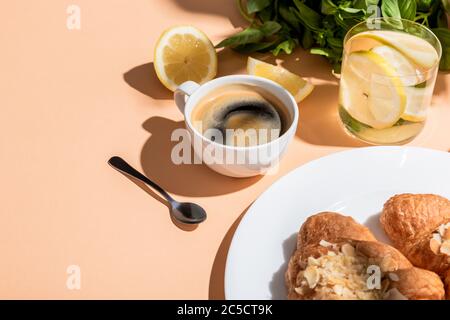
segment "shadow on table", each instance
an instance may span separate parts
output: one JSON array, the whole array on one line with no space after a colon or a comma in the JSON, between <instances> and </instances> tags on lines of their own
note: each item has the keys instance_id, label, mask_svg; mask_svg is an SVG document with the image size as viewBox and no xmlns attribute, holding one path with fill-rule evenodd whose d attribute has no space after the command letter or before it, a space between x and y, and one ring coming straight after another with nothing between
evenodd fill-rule
<instances>
[{"instance_id":1,"label":"shadow on table","mask_svg":"<svg viewBox=\"0 0 450 320\"><path fill-rule=\"evenodd\" d=\"M231 242L237 228L243 217L251 205L244 210L244 211L229 229L222 241L216 254L211 272L209 284L209 299L214 300L221 300L225 299L224 281L226 260ZM284 276L286 271L289 260L296 246L297 232L283 242L282 246L283 248L284 262L274 274L269 286L272 297L270 298L277 300L283 300L287 298Z\"/></svg>"},{"instance_id":2,"label":"shadow on table","mask_svg":"<svg viewBox=\"0 0 450 320\"><path fill-rule=\"evenodd\" d=\"M337 104L338 98L338 86L326 84L322 84L317 86L309 98L300 104L299 111L300 118L299 125L297 132L297 136L304 141L310 144L319 145L347 147L361 147L368 146L368 144L351 137L344 130L339 117Z\"/></svg>"},{"instance_id":3,"label":"shadow on table","mask_svg":"<svg viewBox=\"0 0 450 320\"><path fill-rule=\"evenodd\" d=\"M170 193L184 196L201 197L226 194L240 190L248 187L260 180L263 176L259 176L248 178L233 178L221 175L213 171L203 164L182 164L178 165L173 162L171 157L172 149L179 141L171 141L171 136L174 131L178 129L184 129L184 122L180 121L179 122L161 117L152 117L143 124L143 128L151 134L149 139L145 143L141 152L141 164L144 172L149 178L153 180Z\"/></svg>"},{"instance_id":4,"label":"shadow on table","mask_svg":"<svg viewBox=\"0 0 450 320\"><path fill-rule=\"evenodd\" d=\"M447 83L450 83L450 72L439 72L436 82L434 93L434 95L439 95L443 94L447 96L448 97L450 93L449 87Z\"/></svg>"},{"instance_id":5,"label":"shadow on table","mask_svg":"<svg viewBox=\"0 0 450 320\"><path fill-rule=\"evenodd\" d=\"M166 88L162 85L157 77L156 73L154 69L153 62L150 62L133 68L126 72L123 76L126 83L138 91L154 99L158 99L159 100L163 99L167 100L172 99L173 93Z\"/></svg>"},{"instance_id":6,"label":"shadow on table","mask_svg":"<svg viewBox=\"0 0 450 320\"><path fill-rule=\"evenodd\" d=\"M224 281L226 260L231 242L235 232L241 220L251 205L250 204L236 220L229 229L223 239L216 254L212 268L210 276L209 287L209 300L224 300L225 298Z\"/></svg>"},{"instance_id":7,"label":"shadow on table","mask_svg":"<svg viewBox=\"0 0 450 320\"><path fill-rule=\"evenodd\" d=\"M162 85L157 76L155 71L153 62L149 62L135 67L126 72L123 76L124 81L131 87L149 97L158 100L169 100L173 99L173 93ZM224 49L218 52L218 72L217 77L219 77L234 74L244 71L246 66L247 58L246 56L239 54L229 49Z\"/></svg>"},{"instance_id":8,"label":"shadow on table","mask_svg":"<svg viewBox=\"0 0 450 320\"><path fill-rule=\"evenodd\" d=\"M301 49L297 49L292 55L283 55L277 58L269 54L257 54L256 57L273 64L278 64L295 73L309 79L316 84L315 89L308 98L299 103L299 124L297 132L297 137L309 144L328 146L351 147L361 147L369 145L349 136L342 128L338 114L338 107L339 81L331 72L332 68L328 61L321 56L313 55Z\"/></svg>"},{"instance_id":9,"label":"shadow on table","mask_svg":"<svg viewBox=\"0 0 450 320\"><path fill-rule=\"evenodd\" d=\"M217 77L219 77L236 74L246 74L246 68L248 56L234 51L228 48L226 48L221 50L217 53L218 57L218 72Z\"/></svg>"},{"instance_id":10,"label":"shadow on table","mask_svg":"<svg viewBox=\"0 0 450 320\"><path fill-rule=\"evenodd\" d=\"M168 218L170 218L173 224L181 230L188 232L190 232L196 230L198 226L197 224L185 224L181 222L174 219L170 213L170 208L171 210L170 204L161 196L157 193L152 190L151 188L141 181L134 178L126 174L123 174L123 175L149 195L162 204L167 207L167 212Z\"/></svg>"}]
</instances>

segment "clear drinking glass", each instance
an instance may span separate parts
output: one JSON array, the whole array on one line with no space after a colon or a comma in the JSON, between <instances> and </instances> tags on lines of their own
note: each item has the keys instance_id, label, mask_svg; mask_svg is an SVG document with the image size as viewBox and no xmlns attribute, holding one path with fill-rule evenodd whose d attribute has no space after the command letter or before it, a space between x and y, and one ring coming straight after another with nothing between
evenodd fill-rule
<instances>
[{"instance_id":1,"label":"clear drinking glass","mask_svg":"<svg viewBox=\"0 0 450 320\"><path fill-rule=\"evenodd\" d=\"M424 26L408 20L389 18L375 18L359 23L348 32L344 40L344 48L339 97L339 115L344 127L348 133L362 140L372 144L401 144L410 141L420 133L424 126L426 119L428 106L430 106L442 52L441 44L433 32Z\"/></svg>"}]
</instances>

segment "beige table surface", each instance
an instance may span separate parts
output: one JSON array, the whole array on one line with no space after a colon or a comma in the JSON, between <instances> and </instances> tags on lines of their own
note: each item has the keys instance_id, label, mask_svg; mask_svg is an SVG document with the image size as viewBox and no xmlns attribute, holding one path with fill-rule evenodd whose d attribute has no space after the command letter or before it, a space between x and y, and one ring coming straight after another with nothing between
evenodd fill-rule
<instances>
[{"instance_id":1,"label":"beige table surface","mask_svg":"<svg viewBox=\"0 0 450 320\"><path fill-rule=\"evenodd\" d=\"M232 1L192 0L62 0L32 1L19 0L3 2L0 12L0 181L0 298L172 298L192 299L223 298L223 274L228 246L239 219L254 200L278 178L304 163L328 154L364 145L346 136L339 126L336 116L338 86L326 61L300 51L280 62L289 69L311 79L317 86L313 94L300 105L300 126L277 175L240 180L221 176L200 165L173 165L170 160L170 133L183 126L182 117L171 99L171 93L159 84L153 70L153 46L163 29L175 24L192 24L205 31L215 43L244 25ZM193 231L176 225L169 218L167 207L148 189L134 183L108 166L106 162L111 155L121 155L180 199L198 202L209 212L208 220ZM450 75L439 74L434 101L425 130L411 145L449 151L450 147ZM219 52L219 75L244 73L246 57L229 51ZM71 3L81 7L81 30L68 30L66 9ZM68 290L66 268L75 264L81 269L81 290Z\"/></svg>"}]
</instances>

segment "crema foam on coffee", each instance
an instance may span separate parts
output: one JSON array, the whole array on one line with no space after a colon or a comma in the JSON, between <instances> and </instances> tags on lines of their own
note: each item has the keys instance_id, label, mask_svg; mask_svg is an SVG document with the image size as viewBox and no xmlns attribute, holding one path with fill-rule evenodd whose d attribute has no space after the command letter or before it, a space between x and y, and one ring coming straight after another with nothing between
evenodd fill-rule
<instances>
[{"instance_id":1,"label":"crema foam on coffee","mask_svg":"<svg viewBox=\"0 0 450 320\"><path fill-rule=\"evenodd\" d=\"M191 114L191 120L195 128L207 138L216 142L232 146L253 146L267 143L276 139L283 134L287 126L287 120L286 111L278 99L272 95L255 86L239 84L220 87L214 90L203 98L194 108Z\"/></svg>"}]
</instances>

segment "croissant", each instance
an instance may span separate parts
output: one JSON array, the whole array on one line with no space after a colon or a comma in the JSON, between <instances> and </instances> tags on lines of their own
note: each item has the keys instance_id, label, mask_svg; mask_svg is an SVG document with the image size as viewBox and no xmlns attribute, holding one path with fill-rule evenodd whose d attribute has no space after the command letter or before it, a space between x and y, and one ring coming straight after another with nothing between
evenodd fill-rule
<instances>
[{"instance_id":1,"label":"croissant","mask_svg":"<svg viewBox=\"0 0 450 320\"><path fill-rule=\"evenodd\" d=\"M386 202L381 216L380 221L386 233L396 247L416 266L436 272L443 278L446 285L448 298L450 298L450 201L443 197L431 194L401 194L391 198Z\"/></svg>"},{"instance_id":2,"label":"croissant","mask_svg":"<svg viewBox=\"0 0 450 320\"><path fill-rule=\"evenodd\" d=\"M288 299L298 299L302 300L319 299L341 300L346 299L442 299L445 293L442 281L435 273L414 267L402 253L394 248L377 241L371 232L365 227L357 223L350 217L346 217L337 213L325 212L309 217L301 228L297 240L297 248L289 261L285 279L288 290Z\"/></svg>"}]
</instances>

